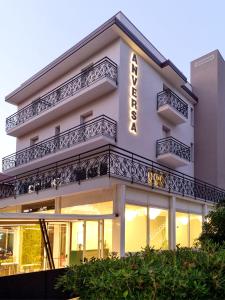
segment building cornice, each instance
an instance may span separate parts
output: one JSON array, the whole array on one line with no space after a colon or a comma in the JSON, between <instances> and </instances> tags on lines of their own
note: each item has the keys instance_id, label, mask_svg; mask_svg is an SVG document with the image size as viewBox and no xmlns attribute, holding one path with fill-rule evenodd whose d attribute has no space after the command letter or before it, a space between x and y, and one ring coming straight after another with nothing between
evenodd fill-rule
<instances>
[{"instance_id":1,"label":"building cornice","mask_svg":"<svg viewBox=\"0 0 225 300\"><path fill-rule=\"evenodd\" d=\"M17 104L15 100L15 97L29 86L39 79L44 75L69 58L79 50L89 43L108 29L114 25L115 25L142 50L156 65L162 69L168 66L179 76L184 83L187 83L187 79L181 71L168 59L166 60L161 54L138 30L123 14L122 12L119 12L79 42L63 54L53 61L22 84L16 89L5 97L5 100L13 104ZM196 96L185 86L185 90L196 102ZM153 53L152 48L154 51L162 59L160 59ZM127 25L128 25L134 30L129 29ZM145 43L150 44L146 47Z\"/></svg>"}]
</instances>

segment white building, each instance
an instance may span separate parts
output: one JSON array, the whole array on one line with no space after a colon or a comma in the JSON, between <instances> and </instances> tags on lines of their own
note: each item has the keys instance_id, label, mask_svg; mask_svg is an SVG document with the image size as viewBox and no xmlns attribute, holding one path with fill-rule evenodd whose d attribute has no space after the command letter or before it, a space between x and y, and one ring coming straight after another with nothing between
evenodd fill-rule
<instances>
[{"instance_id":1,"label":"white building","mask_svg":"<svg viewBox=\"0 0 225 300\"><path fill-rule=\"evenodd\" d=\"M155 248L174 249L178 243L182 246L192 246L201 231L202 219L217 201L224 198L225 191L217 187L194 178L194 112L198 100L186 78L171 61L166 59L121 12L120 12L20 86L6 97L6 101L18 107L18 111L6 119L6 133L17 138L17 151L3 159L3 171L11 178L0 182L0 217L2 229L0 247L5 250L5 269L10 273L38 270L47 267L48 244L52 245L53 259L49 262L58 267L78 262L85 257L104 257L112 250L123 256L127 251L135 252L148 245ZM46 220L41 225L43 236L48 239L43 242L39 224L39 219Z\"/></svg>"}]
</instances>

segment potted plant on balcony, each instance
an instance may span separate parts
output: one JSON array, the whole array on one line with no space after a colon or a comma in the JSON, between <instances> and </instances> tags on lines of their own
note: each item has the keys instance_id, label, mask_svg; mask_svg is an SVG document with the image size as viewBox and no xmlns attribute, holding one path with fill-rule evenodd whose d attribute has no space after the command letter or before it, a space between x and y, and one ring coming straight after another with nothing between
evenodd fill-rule
<instances>
[{"instance_id":1,"label":"potted plant on balcony","mask_svg":"<svg viewBox=\"0 0 225 300\"><path fill-rule=\"evenodd\" d=\"M29 188L30 184L28 181L23 181L25 182L21 182L18 187L19 194L24 194L29 192Z\"/></svg>"},{"instance_id":2,"label":"potted plant on balcony","mask_svg":"<svg viewBox=\"0 0 225 300\"><path fill-rule=\"evenodd\" d=\"M37 193L40 189L41 191L41 180L39 180L35 182L34 187L34 188Z\"/></svg>"},{"instance_id":3,"label":"potted plant on balcony","mask_svg":"<svg viewBox=\"0 0 225 300\"><path fill-rule=\"evenodd\" d=\"M46 178L45 176L44 183L44 187L45 189L50 188L51 188L51 184L52 178L51 176L47 176Z\"/></svg>"},{"instance_id":4,"label":"potted plant on balcony","mask_svg":"<svg viewBox=\"0 0 225 300\"><path fill-rule=\"evenodd\" d=\"M89 168L87 173L88 177L88 178L92 178L97 176L98 174L98 168L97 167L93 167L93 166Z\"/></svg>"},{"instance_id":5,"label":"potted plant on balcony","mask_svg":"<svg viewBox=\"0 0 225 300\"><path fill-rule=\"evenodd\" d=\"M56 177L54 178L53 178L51 182L51 186L52 188L56 188L61 185L61 181L60 177Z\"/></svg>"},{"instance_id":6,"label":"potted plant on balcony","mask_svg":"<svg viewBox=\"0 0 225 300\"><path fill-rule=\"evenodd\" d=\"M107 175L108 171L108 166L106 162L101 162L100 165L100 176Z\"/></svg>"},{"instance_id":7,"label":"potted plant on balcony","mask_svg":"<svg viewBox=\"0 0 225 300\"><path fill-rule=\"evenodd\" d=\"M87 179L86 178L86 172L85 168L80 168L80 167L75 171L76 173L76 181L79 181Z\"/></svg>"},{"instance_id":8,"label":"potted plant on balcony","mask_svg":"<svg viewBox=\"0 0 225 300\"><path fill-rule=\"evenodd\" d=\"M30 194L34 192L35 191L35 187L34 184L30 184L28 188L28 193Z\"/></svg>"}]
</instances>

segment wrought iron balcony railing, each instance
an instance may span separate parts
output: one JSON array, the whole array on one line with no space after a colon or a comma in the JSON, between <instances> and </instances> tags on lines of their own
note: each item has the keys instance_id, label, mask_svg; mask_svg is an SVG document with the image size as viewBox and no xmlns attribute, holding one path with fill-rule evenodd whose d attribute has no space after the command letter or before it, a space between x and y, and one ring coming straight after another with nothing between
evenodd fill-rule
<instances>
[{"instance_id":1,"label":"wrought iron balcony railing","mask_svg":"<svg viewBox=\"0 0 225 300\"><path fill-rule=\"evenodd\" d=\"M191 152L190 147L186 145L178 140L172 137L168 137L156 141L156 156L158 157L159 155L171 153L172 154L174 154L185 160L190 161L191 157Z\"/></svg>"},{"instance_id":2,"label":"wrought iron balcony railing","mask_svg":"<svg viewBox=\"0 0 225 300\"><path fill-rule=\"evenodd\" d=\"M186 103L179 97L173 92L169 89L166 90L161 92L157 94L157 110L161 107L167 104L174 108L176 110L186 118L188 118L188 104Z\"/></svg>"},{"instance_id":3,"label":"wrought iron balcony railing","mask_svg":"<svg viewBox=\"0 0 225 300\"><path fill-rule=\"evenodd\" d=\"M77 183L102 176L114 177L118 179L133 183L144 185L154 189L158 189L167 192L197 199L201 199L205 201L217 202L224 201L225 197L225 190L216 187L179 172L166 167L140 156L123 149L110 145L95 149L63 161L59 161L53 164L21 174L6 180L0 181L0 199L8 197L16 197L19 195L31 193L37 193L43 190L52 188L59 189L64 186Z\"/></svg>"},{"instance_id":4,"label":"wrought iron balcony railing","mask_svg":"<svg viewBox=\"0 0 225 300\"><path fill-rule=\"evenodd\" d=\"M106 57L101 60L87 69L64 83L55 89L21 109L17 112L10 116L6 120L6 129L7 131L19 125L49 109L66 99L74 95L86 87L90 86L98 81L103 78L108 78L117 83L117 65L113 61Z\"/></svg>"},{"instance_id":5,"label":"wrought iron balcony railing","mask_svg":"<svg viewBox=\"0 0 225 300\"><path fill-rule=\"evenodd\" d=\"M105 136L114 140L116 140L117 132L117 123L112 119L104 115L102 115L89 121L72 128L59 134L44 140L36 144L21 150L6 157L2 158L2 168L4 172L12 168L20 166L32 161L46 156L74 146L74 145L79 144L91 139L95 138L99 136Z\"/></svg>"}]
</instances>

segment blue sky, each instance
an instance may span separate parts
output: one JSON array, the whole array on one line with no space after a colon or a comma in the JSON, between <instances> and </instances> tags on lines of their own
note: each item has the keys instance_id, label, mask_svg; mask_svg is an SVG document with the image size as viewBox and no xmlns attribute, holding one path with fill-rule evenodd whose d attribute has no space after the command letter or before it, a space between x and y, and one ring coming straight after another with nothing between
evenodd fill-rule
<instances>
[{"instance_id":1,"label":"blue sky","mask_svg":"<svg viewBox=\"0 0 225 300\"><path fill-rule=\"evenodd\" d=\"M189 78L189 67L190 61L215 49L219 49L221 53L225 58L225 40L224 36L225 30L225 2L221 0L208 1L198 0L183 1L179 0L112 0L93 0L18 0L0 0L0 129L0 158L15 151L15 139L5 135L5 118L16 111L15 107L4 102L4 97L31 76L76 43L117 12L121 10L158 49L167 58L173 61L178 68Z\"/></svg>"}]
</instances>

